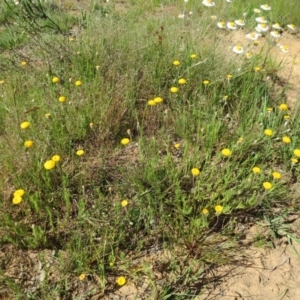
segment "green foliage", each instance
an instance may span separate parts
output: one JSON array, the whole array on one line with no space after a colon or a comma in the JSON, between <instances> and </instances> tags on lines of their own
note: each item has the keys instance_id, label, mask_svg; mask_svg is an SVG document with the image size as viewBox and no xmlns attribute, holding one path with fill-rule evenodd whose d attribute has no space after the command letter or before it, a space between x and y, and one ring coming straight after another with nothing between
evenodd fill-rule
<instances>
[{"instance_id":1,"label":"green foliage","mask_svg":"<svg viewBox=\"0 0 300 300\"><path fill-rule=\"evenodd\" d=\"M234 224L245 221L244 215L253 218L267 218L274 233L278 228L278 216L273 215L272 208L300 207L291 194L293 183L298 182L299 166L291 161L295 149L299 148L299 108L282 106L284 92L274 93L276 85L270 76L273 66L268 52L258 51L251 58L235 55L227 45L207 10L200 16L181 19L168 14L163 5L171 3L181 9L203 10L203 4L193 1L184 4L174 1L135 1L121 7L108 3L93 3L75 16L54 2L24 0L18 5L1 6L1 19L6 28L0 32L1 68L0 88L2 97L0 115L2 126L0 133L1 166L0 241L25 251L50 249L67 254L68 259L62 261L62 272L66 281L61 278L54 281L53 285L39 287L36 296L43 298L51 292L51 297L71 295L74 281L82 273L91 274L104 293L112 287L117 276L124 274L133 280L146 275L150 280L154 296L164 300L173 297L193 297L201 274L210 266L234 261L237 245L234 238ZM174 257L156 267L168 274L158 291L152 269L146 261L134 266L135 259L150 253L148 249L171 250ZM234 4L218 12L233 16L241 12L243 7ZM44 164L55 155L61 158L47 171ZM12 287L8 279L6 285L16 296L19 292L18 287ZM14 191L24 189L25 195L15 199ZM68 35L68 31L76 23L79 32ZM282 136L291 136L291 143L283 143ZM25 129L19 126L27 120L31 125ZM33 147L24 147L25 141L33 141ZM262 172L256 174L251 170L257 165ZM125 145L120 142L125 136L131 142ZM269 137L263 132L267 128L274 133ZM17 32L13 23L17 20L21 26ZM265 181L272 185L271 189L263 188ZM279 172L282 178L274 178L273 171ZM193 167L199 169L199 174L192 174ZM76 155L79 149L85 150L82 156ZM174 93L169 90L176 86L179 90ZM248 3L249 13L254 6ZM179 65L173 65L175 60L181 61ZM276 8L272 17L278 16ZM250 26L252 16L247 16Z\"/></svg>"}]
</instances>

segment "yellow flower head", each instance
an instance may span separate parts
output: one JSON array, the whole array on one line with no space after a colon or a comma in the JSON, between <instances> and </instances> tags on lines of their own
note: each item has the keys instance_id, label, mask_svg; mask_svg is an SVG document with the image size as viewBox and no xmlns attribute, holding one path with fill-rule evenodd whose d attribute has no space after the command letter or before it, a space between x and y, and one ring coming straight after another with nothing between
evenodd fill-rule
<instances>
[{"instance_id":1,"label":"yellow flower head","mask_svg":"<svg viewBox=\"0 0 300 300\"><path fill-rule=\"evenodd\" d=\"M281 179L281 174L278 172L274 171L272 174L273 178L276 179Z\"/></svg>"},{"instance_id":2,"label":"yellow flower head","mask_svg":"<svg viewBox=\"0 0 300 300\"><path fill-rule=\"evenodd\" d=\"M202 211L202 212L204 215L208 215L209 213L208 209L204 208Z\"/></svg>"},{"instance_id":3,"label":"yellow flower head","mask_svg":"<svg viewBox=\"0 0 300 300\"><path fill-rule=\"evenodd\" d=\"M173 65L175 66L179 66L180 65L180 61L179 60L175 60L174 62L173 60Z\"/></svg>"},{"instance_id":4,"label":"yellow flower head","mask_svg":"<svg viewBox=\"0 0 300 300\"><path fill-rule=\"evenodd\" d=\"M61 159L59 155L55 155L53 156L52 156L51 160L55 162L55 163L60 161L60 159Z\"/></svg>"},{"instance_id":5,"label":"yellow flower head","mask_svg":"<svg viewBox=\"0 0 300 300\"><path fill-rule=\"evenodd\" d=\"M204 85L208 85L210 82L208 80L204 80L203 83Z\"/></svg>"},{"instance_id":6,"label":"yellow flower head","mask_svg":"<svg viewBox=\"0 0 300 300\"><path fill-rule=\"evenodd\" d=\"M273 110L273 108L272 107L268 107L267 110L268 112L272 112Z\"/></svg>"},{"instance_id":7,"label":"yellow flower head","mask_svg":"<svg viewBox=\"0 0 300 300\"><path fill-rule=\"evenodd\" d=\"M75 82L76 87L77 86L81 86L82 84L82 82L78 80Z\"/></svg>"},{"instance_id":8,"label":"yellow flower head","mask_svg":"<svg viewBox=\"0 0 300 300\"><path fill-rule=\"evenodd\" d=\"M116 283L120 286L122 286L126 284L126 278L123 276L121 276L117 278Z\"/></svg>"},{"instance_id":9,"label":"yellow flower head","mask_svg":"<svg viewBox=\"0 0 300 300\"><path fill-rule=\"evenodd\" d=\"M283 104L285 103L281 104L280 103L279 108L280 110L284 111L288 110L288 108L287 104Z\"/></svg>"},{"instance_id":10,"label":"yellow flower head","mask_svg":"<svg viewBox=\"0 0 300 300\"><path fill-rule=\"evenodd\" d=\"M53 77L52 80L53 83L57 83L61 80L57 77Z\"/></svg>"},{"instance_id":11,"label":"yellow flower head","mask_svg":"<svg viewBox=\"0 0 300 300\"><path fill-rule=\"evenodd\" d=\"M267 190L273 189L271 188L273 187L272 184L269 182L263 182L263 187Z\"/></svg>"},{"instance_id":12,"label":"yellow flower head","mask_svg":"<svg viewBox=\"0 0 300 300\"><path fill-rule=\"evenodd\" d=\"M124 145L128 145L130 143L130 139L128 138L124 138L121 140L121 144Z\"/></svg>"},{"instance_id":13,"label":"yellow flower head","mask_svg":"<svg viewBox=\"0 0 300 300\"><path fill-rule=\"evenodd\" d=\"M124 199L126 200L122 200L121 203L122 207L126 207L129 203L128 204L128 200Z\"/></svg>"},{"instance_id":14,"label":"yellow flower head","mask_svg":"<svg viewBox=\"0 0 300 300\"><path fill-rule=\"evenodd\" d=\"M226 76L228 80L232 79L233 77L234 76L230 74L226 74L228 75Z\"/></svg>"},{"instance_id":15,"label":"yellow flower head","mask_svg":"<svg viewBox=\"0 0 300 300\"><path fill-rule=\"evenodd\" d=\"M253 70L256 72L258 72L262 69L258 66L257 66L253 68L255 69Z\"/></svg>"},{"instance_id":16,"label":"yellow flower head","mask_svg":"<svg viewBox=\"0 0 300 300\"><path fill-rule=\"evenodd\" d=\"M232 153L230 149L226 148L221 151L222 155L227 156L225 157L229 157Z\"/></svg>"},{"instance_id":17,"label":"yellow flower head","mask_svg":"<svg viewBox=\"0 0 300 300\"><path fill-rule=\"evenodd\" d=\"M182 85L186 84L186 80L184 78L180 78L178 81L178 83Z\"/></svg>"},{"instance_id":18,"label":"yellow flower head","mask_svg":"<svg viewBox=\"0 0 300 300\"><path fill-rule=\"evenodd\" d=\"M48 160L44 163L44 167L46 170L50 170L54 168L56 164L56 162L51 159L52 160Z\"/></svg>"},{"instance_id":19,"label":"yellow flower head","mask_svg":"<svg viewBox=\"0 0 300 300\"><path fill-rule=\"evenodd\" d=\"M291 143L291 138L288 136L284 136L283 138L282 136L282 141L287 144L290 143Z\"/></svg>"},{"instance_id":20,"label":"yellow flower head","mask_svg":"<svg viewBox=\"0 0 300 300\"><path fill-rule=\"evenodd\" d=\"M218 214L222 213L223 209L223 206L219 205L216 205L215 208L216 213Z\"/></svg>"},{"instance_id":21,"label":"yellow flower head","mask_svg":"<svg viewBox=\"0 0 300 300\"><path fill-rule=\"evenodd\" d=\"M248 59L252 58L252 53L251 52L247 52L246 55L246 56Z\"/></svg>"},{"instance_id":22,"label":"yellow flower head","mask_svg":"<svg viewBox=\"0 0 300 300\"><path fill-rule=\"evenodd\" d=\"M300 149L295 149L293 152L294 155L299 158L300 156Z\"/></svg>"},{"instance_id":23,"label":"yellow flower head","mask_svg":"<svg viewBox=\"0 0 300 300\"><path fill-rule=\"evenodd\" d=\"M298 159L296 158L291 158L291 162L294 164L298 163Z\"/></svg>"},{"instance_id":24,"label":"yellow flower head","mask_svg":"<svg viewBox=\"0 0 300 300\"><path fill-rule=\"evenodd\" d=\"M66 101L66 97L64 96L60 96L58 100L60 100L58 101L62 103Z\"/></svg>"},{"instance_id":25,"label":"yellow flower head","mask_svg":"<svg viewBox=\"0 0 300 300\"><path fill-rule=\"evenodd\" d=\"M191 171L192 175L195 177L200 175L200 170L197 168L192 168Z\"/></svg>"},{"instance_id":26,"label":"yellow flower head","mask_svg":"<svg viewBox=\"0 0 300 300\"><path fill-rule=\"evenodd\" d=\"M290 119L290 115L285 115L284 118L286 120Z\"/></svg>"},{"instance_id":27,"label":"yellow flower head","mask_svg":"<svg viewBox=\"0 0 300 300\"><path fill-rule=\"evenodd\" d=\"M176 93L180 90L176 87L171 87L170 90L171 93Z\"/></svg>"},{"instance_id":28,"label":"yellow flower head","mask_svg":"<svg viewBox=\"0 0 300 300\"><path fill-rule=\"evenodd\" d=\"M161 97L155 97L153 101L157 104L161 103L162 101L163 103L163 98Z\"/></svg>"},{"instance_id":29,"label":"yellow flower head","mask_svg":"<svg viewBox=\"0 0 300 300\"><path fill-rule=\"evenodd\" d=\"M264 134L268 136L272 136L273 135L273 131L270 129L265 129L264 132Z\"/></svg>"},{"instance_id":30,"label":"yellow flower head","mask_svg":"<svg viewBox=\"0 0 300 300\"><path fill-rule=\"evenodd\" d=\"M26 61L22 61L21 64L21 66L26 66L27 64L27 62Z\"/></svg>"},{"instance_id":31,"label":"yellow flower head","mask_svg":"<svg viewBox=\"0 0 300 300\"><path fill-rule=\"evenodd\" d=\"M12 200L12 203L16 205L20 204L22 201L23 200L21 196L17 195L18 196L14 196Z\"/></svg>"},{"instance_id":32,"label":"yellow flower head","mask_svg":"<svg viewBox=\"0 0 300 300\"><path fill-rule=\"evenodd\" d=\"M81 274L80 274L78 278L79 278L80 281L83 281L85 278L87 276L83 273Z\"/></svg>"},{"instance_id":33,"label":"yellow flower head","mask_svg":"<svg viewBox=\"0 0 300 300\"><path fill-rule=\"evenodd\" d=\"M24 147L27 148L31 148L33 145L33 141L32 140L28 140L24 142Z\"/></svg>"},{"instance_id":34,"label":"yellow flower head","mask_svg":"<svg viewBox=\"0 0 300 300\"><path fill-rule=\"evenodd\" d=\"M191 54L190 58L191 57L193 59L194 59L198 56L195 54Z\"/></svg>"},{"instance_id":35,"label":"yellow flower head","mask_svg":"<svg viewBox=\"0 0 300 300\"><path fill-rule=\"evenodd\" d=\"M84 155L85 151L84 153L84 150L80 149L81 150L77 150L76 153L77 156L81 156Z\"/></svg>"},{"instance_id":36,"label":"yellow flower head","mask_svg":"<svg viewBox=\"0 0 300 300\"><path fill-rule=\"evenodd\" d=\"M48 118L52 115L50 113L46 113L45 116L47 118Z\"/></svg>"},{"instance_id":37,"label":"yellow flower head","mask_svg":"<svg viewBox=\"0 0 300 300\"><path fill-rule=\"evenodd\" d=\"M15 196L13 197L18 196L22 197L25 193L26 192L22 189L19 189L15 191L13 195Z\"/></svg>"},{"instance_id":38,"label":"yellow flower head","mask_svg":"<svg viewBox=\"0 0 300 300\"><path fill-rule=\"evenodd\" d=\"M154 100L150 100L146 103L150 106L155 106L157 104Z\"/></svg>"},{"instance_id":39,"label":"yellow flower head","mask_svg":"<svg viewBox=\"0 0 300 300\"><path fill-rule=\"evenodd\" d=\"M253 167L252 170L253 173L257 174L261 173L261 169L258 167Z\"/></svg>"},{"instance_id":40,"label":"yellow flower head","mask_svg":"<svg viewBox=\"0 0 300 300\"><path fill-rule=\"evenodd\" d=\"M30 122L26 121L24 123L23 121L20 125L21 130L22 129L26 129L30 127Z\"/></svg>"},{"instance_id":41,"label":"yellow flower head","mask_svg":"<svg viewBox=\"0 0 300 300\"><path fill-rule=\"evenodd\" d=\"M179 149L181 145L179 144L181 143L174 143L174 148Z\"/></svg>"}]
</instances>

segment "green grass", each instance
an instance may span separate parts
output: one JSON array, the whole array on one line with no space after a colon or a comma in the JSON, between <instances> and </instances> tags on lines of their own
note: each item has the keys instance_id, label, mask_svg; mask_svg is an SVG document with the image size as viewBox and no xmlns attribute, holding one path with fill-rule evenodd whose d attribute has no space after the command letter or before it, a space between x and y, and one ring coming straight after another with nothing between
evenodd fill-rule
<instances>
[{"instance_id":1,"label":"green grass","mask_svg":"<svg viewBox=\"0 0 300 300\"><path fill-rule=\"evenodd\" d=\"M71 299L76 291L78 298L98 292L105 294L113 293L117 288L115 281L118 276L125 276L127 281L139 284L143 279L149 282L148 299L187 299L199 294L206 281L199 278L213 266L236 262L240 236L234 234L235 224L251 218L255 220L278 218L273 208L280 208L282 214L299 209L298 196L291 193L293 185L299 180L299 166L291 162L294 149L300 148L298 107L290 107L288 111L281 111L278 106L283 103L282 92L274 92L275 84L267 76L276 75L270 58L261 52L249 59L236 55L224 43L224 36L210 17L214 13L221 19L237 18L244 12L248 12L246 30L251 31L254 7L258 7L259 1L251 1L245 9L238 3L220 5L210 10L197 1L182 2L138 1L122 4L113 1L106 4L97 1L85 4L83 13L71 12L67 4L63 7L38 2L34 25L21 15L23 5L11 7L1 4L0 59L1 77L0 141L1 157L0 236L1 244L25 251L37 250L42 255L46 249L55 250L55 258L59 265L54 276L49 269L46 273L47 280L29 293L22 282L14 282L1 271L1 286L16 299L23 299L24 294L31 299ZM299 15L277 1L270 1L272 18L284 24L291 22L300 25ZM52 170L46 170L43 164L55 154L61 158ZM21 203L12 205L13 193L18 189L26 190ZM77 276L85 273L91 289L85 290ZM162 96L163 102L154 106L148 105L148 100ZM78 35L70 39L68 32L75 24L79 29ZM193 17L182 19L176 16L184 11L193 11ZM146 259L152 255L158 253L157 263L153 264ZM291 136L291 144L284 144L281 140L284 135ZM226 147L232 151L228 158L220 152ZM23 143L28 140L33 140L33 147L26 149ZM30 128L20 129L20 123L30 121ZM272 190L265 190L262 182L271 182ZM191 168L200 169L200 176L192 176ZM264 129L273 129L273 137L264 135ZM259 175L252 172L253 166L259 166L262 171ZM282 179L273 179L272 171L280 172ZM125 136L132 141L125 146L120 143ZM184 86L177 83L180 77L188 80ZM170 93L171 86L179 87L178 93ZM75 154L80 148L86 152L81 157ZM221 206L223 212L215 213L216 206ZM124 207L120 204L126 198L129 204ZM180 60L180 66L173 66L174 60ZM51 81L56 76L60 79L56 84ZM158 280L157 273L163 274L163 280ZM262 66L259 72L254 71L255 66ZM58 100L62 96L66 97L65 103ZM74 84L79 80L83 83L79 87ZM29 7L33 4L29 1L23 1ZM234 77L228 81L227 74Z\"/></svg>"}]
</instances>

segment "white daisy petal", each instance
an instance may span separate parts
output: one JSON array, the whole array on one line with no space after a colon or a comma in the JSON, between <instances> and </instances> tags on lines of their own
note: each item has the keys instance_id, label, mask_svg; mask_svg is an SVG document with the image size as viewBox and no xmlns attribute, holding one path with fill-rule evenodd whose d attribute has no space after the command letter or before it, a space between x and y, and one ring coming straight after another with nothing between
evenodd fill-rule
<instances>
[{"instance_id":1,"label":"white daisy petal","mask_svg":"<svg viewBox=\"0 0 300 300\"><path fill-rule=\"evenodd\" d=\"M296 28L294 24L288 24L287 27L292 30L295 30Z\"/></svg>"},{"instance_id":2,"label":"white daisy petal","mask_svg":"<svg viewBox=\"0 0 300 300\"><path fill-rule=\"evenodd\" d=\"M246 34L246 37L249 39L254 41L258 39L261 35L262 34L255 32L251 32L253 33Z\"/></svg>"},{"instance_id":3,"label":"white daisy petal","mask_svg":"<svg viewBox=\"0 0 300 300\"><path fill-rule=\"evenodd\" d=\"M235 46L232 48L233 52L237 53L238 54L242 54L244 51L243 47L239 45Z\"/></svg>"},{"instance_id":4,"label":"white daisy petal","mask_svg":"<svg viewBox=\"0 0 300 300\"><path fill-rule=\"evenodd\" d=\"M270 34L272 37L277 38L281 37L281 34L277 31L271 31Z\"/></svg>"},{"instance_id":5,"label":"white daisy petal","mask_svg":"<svg viewBox=\"0 0 300 300\"><path fill-rule=\"evenodd\" d=\"M255 28L256 31L260 33L261 32L265 32L269 30L269 26L268 26L265 24L258 24Z\"/></svg>"},{"instance_id":6,"label":"white daisy petal","mask_svg":"<svg viewBox=\"0 0 300 300\"><path fill-rule=\"evenodd\" d=\"M224 21L219 22L217 24L218 28L222 28L222 29L226 28L226 25Z\"/></svg>"},{"instance_id":7,"label":"white daisy petal","mask_svg":"<svg viewBox=\"0 0 300 300\"><path fill-rule=\"evenodd\" d=\"M235 20L235 24L237 24L239 26L244 26L245 24L245 22L241 19L237 20Z\"/></svg>"},{"instance_id":8,"label":"white daisy petal","mask_svg":"<svg viewBox=\"0 0 300 300\"><path fill-rule=\"evenodd\" d=\"M271 10L271 8L268 4L264 4L260 6L260 8L266 11L267 11Z\"/></svg>"},{"instance_id":9,"label":"white daisy petal","mask_svg":"<svg viewBox=\"0 0 300 300\"><path fill-rule=\"evenodd\" d=\"M258 17L255 19L257 23L264 24L268 23L268 21L264 18L266 17L260 16L262 17Z\"/></svg>"},{"instance_id":10,"label":"white daisy petal","mask_svg":"<svg viewBox=\"0 0 300 300\"><path fill-rule=\"evenodd\" d=\"M227 24L227 28L232 29L230 30L234 30L238 28L237 27L235 23L233 22L228 22Z\"/></svg>"},{"instance_id":11,"label":"white daisy petal","mask_svg":"<svg viewBox=\"0 0 300 300\"><path fill-rule=\"evenodd\" d=\"M282 30L282 28L279 23L276 23L272 25L272 28L276 30Z\"/></svg>"}]
</instances>

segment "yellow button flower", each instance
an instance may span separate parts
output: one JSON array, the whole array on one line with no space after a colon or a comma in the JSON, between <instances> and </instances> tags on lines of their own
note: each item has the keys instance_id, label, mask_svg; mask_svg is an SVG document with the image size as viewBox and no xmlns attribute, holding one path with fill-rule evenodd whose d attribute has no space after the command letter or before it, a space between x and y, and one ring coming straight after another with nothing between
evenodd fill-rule
<instances>
[{"instance_id":1,"label":"yellow button flower","mask_svg":"<svg viewBox=\"0 0 300 300\"><path fill-rule=\"evenodd\" d=\"M44 163L44 167L46 170L50 170L54 168L56 164L56 162L51 159L52 160L48 160Z\"/></svg>"},{"instance_id":2,"label":"yellow button flower","mask_svg":"<svg viewBox=\"0 0 300 300\"><path fill-rule=\"evenodd\" d=\"M272 174L273 178L276 179L281 179L281 174L278 172L274 171Z\"/></svg>"},{"instance_id":3,"label":"yellow button flower","mask_svg":"<svg viewBox=\"0 0 300 300\"><path fill-rule=\"evenodd\" d=\"M30 122L26 121L24 123L23 121L20 125L21 129L26 129L30 127Z\"/></svg>"},{"instance_id":4,"label":"yellow button flower","mask_svg":"<svg viewBox=\"0 0 300 300\"><path fill-rule=\"evenodd\" d=\"M53 156L52 156L51 160L53 160L55 162L59 162L61 158L60 157L59 155L55 155Z\"/></svg>"},{"instance_id":5,"label":"yellow button flower","mask_svg":"<svg viewBox=\"0 0 300 300\"><path fill-rule=\"evenodd\" d=\"M122 207L126 207L129 203L128 204L128 200L124 199L126 200L122 200L121 203Z\"/></svg>"},{"instance_id":6,"label":"yellow button flower","mask_svg":"<svg viewBox=\"0 0 300 300\"><path fill-rule=\"evenodd\" d=\"M121 140L121 144L124 145L128 145L130 143L130 139L128 138L124 138Z\"/></svg>"},{"instance_id":7,"label":"yellow button flower","mask_svg":"<svg viewBox=\"0 0 300 300\"><path fill-rule=\"evenodd\" d=\"M78 277L80 281L83 281L85 278L86 276L83 272L82 275L81 273L79 277Z\"/></svg>"},{"instance_id":8,"label":"yellow button flower","mask_svg":"<svg viewBox=\"0 0 300 300\"><path fill-rule=\"evenodd\" d=\"M32 140L28 140L24 142L24 147L27 148L31 148L33 145L33 141Z\"/></svg>"},{"instance_id":9,"label":"yellow button flower","mask_svg":"<svg viewBox=\"0 0 300 300\"><path fill-rule=\"evenodd\" d=\"M147 102L149 106L155 106L157 104L154 100L150 100Z\"/></svg>"},{"instance_id":10,"label":"yellow button flower","mask_svg":"<svg viewBox=\"0 0 300 300\"><path fill-rule=\"evenodd\" d=\"M81 150L77 150L76 153L77 156L81 156L84 155L85 151L84 153L84 150L80 149Z\"/></svg>"},{"instance_id":11,"label":"yellow button flower","mask_svg":"<svg viewBox=\"0 0 300 300\"><path fill-rule=\"evenodd\" d=\"M195 177L199 176L200 174L200 170L197 168L192 168L191 171L192 175Z\"/></svg>"},{"instance_id":12,"label":"yellow button flower","mask_svg":"<svg viewBox=\"0 0 300 300\"><path fill-rule=\"evenodd\" d=\"M208 209L204 208L202 211L202 212L204 215L208 215L209 213Z\"/></svg>"},{"instance_id":13,"label":"yellow button flower","mask_svg":"<svg viewBox=\"0 0 300 300\"><path fill-rule=\"evenodd\" d=\"M269 182L263 182L263 187L267 190L273 189L271 188L273 187L272 184Z\"/></svg>"},{"instance_id":14,"label":"yellow button flower","mask_svg":"<svg viewBox=\"0 0 300 300\"><path fill-rule=\"evenodd\" d=\"M287 143L291 143L291 138L289 136L285 136L281 138L283 139L282 140L283 142L289 144Z\"/></svg>"},{"instance_id":15,"label":"yellow button flower","mask_svg":"<svg viewBox=\"0 0 300 300\"><path fill-rule=\"evenodd\" d=\"M229 157L232 153L230 149L226 148L221 151L222 155L227 156L225 157Z\"/></svg>"},{"instance_id":16,"label":"yellow button flower","mask_svg":"<svg viewBox=\"0 0 300 300\"><path fill-rule=\"evenodd\" d=\"M26 61L22 61L21 64L22 66L26 66L27 64L27 62Z\"/></svg>"},{"instance_id":17,"label":"yellow button flower","mask_svg":"<svg viewBox=\"0 0 300 300\"><path fill-rule=\"evenodd\" d=\"M117 278L116 283L120 286L122 286L126 284L126 278L123 276L121 276Z\"/></svg>"},{"instance_id":18,"label":"yellow button flower","mask_svg":"<svg viewBox=\"0 0 300 300\"><path fill-rule=\"evenodd\" d=\"M252 170L253 173L257 174L261 173L261 169L258 167L253 167Z\"/></svg>"},{"instance_id":19,"label":"yellow button flower","mask_svg":"<svg viewBox=\"0 0 300 300\"><path fill-rule=\"evenodd\" d=\"M58 100L60 100L58 101L62 103L66 101L66 97L64 96L60 96Z\"/></svg>"},{"instance_id":20,"label":"yellow button flower","mask_svg":"<svg viewBox=\"0 0 300 300\"><path fill-rule=\"evenodd\" d=\"M21 189L19 189L15 191L13 195L16 196L20 196L21 197L25 194L25 190Z\"/></svg>"},{"instance_id":21,"label":"yellow button flower","mask_svg":"<svg viewBox=\"0 0 300 300\"><path fill-rule=\"evenodd\" d=\"M21 196L17 195L18 196L14 196L12 200L12 203L16 205L21 203L23 199L22 198Z\"/></svg>"},{"instance_id":22,"label":"yellow button flower","mask_svg":"<svg viewBox=\"0 0 300 300\"><path fill-rule=\"evenodd\" d=\"M81 86L82 84L83 83L79 80L75 82L76 87L77 86Z\"/></svg>"},{"instance_id":23,"label":"yellow button flower","mask_svg":"<svg viewBox=\"0 0 300 300\"><path fill-rule=\"evenodd\" d=\"M172 93L176 93L180 90L176 87L171 87L170 90Z\"/></svg>"},{"instance_id":24,"label":"yellow button flower","mask_svg":"<svg viewBox=\"0 0 300 300\"><path fill-rule=\"evenodd\" d=\"M61 80L57 77L53 77L52 80L53 83L57 83Z\"/></svg>"},{"instance_id":25,"label":"yellow button flower","mask_svg":"<svg viewBox=\"0 0 300 300\"><path fill-rule=\"evenodd\" d=\"M163 103L163 98L159 97L155 97L153 101L157 104L161 103L162 101Z\"/></svg>"},{"instance_id":26,"label":"yellow button flower","mask_svg":"<svg viewBox=\"0 0 300 300\"><path fill-rule=\"evenodd\" d=\"M192 54L189 56L193 59L194 59L198 56L196 54Z\"/></svg>"},{"instance_id":27,"label":"yellow button flower","mask_svg":"<svg viewBox=\"0 0 300 300\"><path fill-rule=\"evenodd\" d=\"M204 80L203 83L204 85L208 85L210 82L208 80Z\"/></svg>"},{"instance_id":28,"label":"yellow button flower","mask_svg":"<svg viewBox=\"0 0 300 300\"><path fill-rule=\"evenodd\" d=\"M270 129L265 129L264 131L265 135L270 136L274 135L273 134L273 131Z\"/></svg>"},{"instance_id":29,"label":"yellow button flower","mask_svg":"<svg viewBox=\"0 0 300 300\"><path fill-rule=\"evenodd\" d=\"M180 61L179 60L175 60L174 62L173 60L173 65L175 66L179 66L180 65Z\"/></svg>"},{"instance_id":30,"label":"yellow button flower","mask_svg":"<svg viewBox=\"0 0 300 300\"><path fill-rule=\"evenodd\" d=\"M279 109L283 111L288 110L288 108L287 104L283 104L285 103L279 105Z\"/></svg>"},{"instance_id":31,"label":"yellow button flower","mask_svg":"<svg viewBox=\"0 0 300 300\"><path fill-rule=\"evenodd\" d=\"M178 81L178 83L182 85L186 84L186 80L184 78L180 78Z\"/></svg>"},{"instance_id":32,"label":"yellow button flower","mask_svg":"<svg viewBox=\"0 0 300 300\"><path fill-rule=\"evenodd\" d=\"M293 152L293 153L296 157L300 157L300 149L295 149Z\"/></svg>"},{"instance_id":33,"label":"yellow button flower","mask_svg":"<svg viewBox=\"0 0 300 300\"><path fill-rule=\"evenodd\" d=\"M219 205L216 205L215 208L216 213L218 214L222 213L223 209L223 206Z\"/></svg>"}]
</instances>

